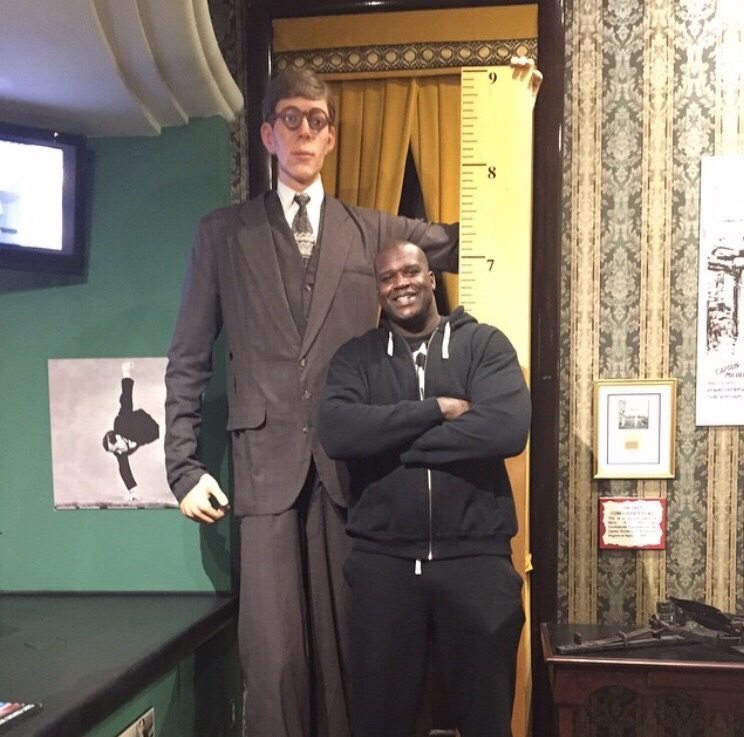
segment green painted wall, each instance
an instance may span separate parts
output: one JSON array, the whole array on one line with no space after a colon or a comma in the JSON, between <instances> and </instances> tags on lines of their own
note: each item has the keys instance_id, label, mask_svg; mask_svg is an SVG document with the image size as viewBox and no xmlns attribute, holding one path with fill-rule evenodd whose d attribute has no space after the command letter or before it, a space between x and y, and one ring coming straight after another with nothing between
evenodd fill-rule
<instances>
[{"instance_id":1,"label":"green painted wall","mask_svg":"<svg viewBox=\"0 0 744 737\"><path fill-rule=\"evenodd\" d=\"M155 711L155 734L159 737L239 737L242 706L242 683L237 654L236 636L233 629L228 629L200 648L192 655L186 658L174 669L150 686L87 733L85 737L116 737L152 707Z\"/></svg>"},{"instance_id":2,"label":"green painted wall","mask_svg":"<svg viewBox=\"0 0 744 737\"><path fill-rule=\"evenodd\" d=\"M215 117L164 131L158 138L91 139L92 167L89 225L88 271L85 278L0 271L0 562L0 590L230 590L229 550L232 532L229 521L205 529L183 518L177 510L111 510L55 511L53 507L47 372L47 358L164 356L170 342L194 226L200 215L229 201L229 130L222 120ZM210 415L202 435L211 439L205 450L211 468L225 470L224 395L217 386L209 400Z\"/></svg>"}]
</instances>

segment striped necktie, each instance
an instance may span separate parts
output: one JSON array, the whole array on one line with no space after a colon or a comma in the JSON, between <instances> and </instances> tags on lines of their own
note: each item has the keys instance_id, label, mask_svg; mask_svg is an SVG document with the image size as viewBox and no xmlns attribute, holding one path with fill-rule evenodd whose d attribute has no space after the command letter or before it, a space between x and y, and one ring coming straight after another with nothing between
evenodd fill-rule
<instances>
[{"instance_id":1,"label":"striped necktie","mask_svg":"<svg viewBox=\"0 0 744 737\"><path fill-rule=\"evenodd\" d=\"M310 199L309 195L303 193L294 195L294 200L298 205L298 210L292 222L292 228L297 245L303 260L307 262L310 259L314 245L314 239L312 227L307 211L307 205Z\"/></svg>"}]
</instances>

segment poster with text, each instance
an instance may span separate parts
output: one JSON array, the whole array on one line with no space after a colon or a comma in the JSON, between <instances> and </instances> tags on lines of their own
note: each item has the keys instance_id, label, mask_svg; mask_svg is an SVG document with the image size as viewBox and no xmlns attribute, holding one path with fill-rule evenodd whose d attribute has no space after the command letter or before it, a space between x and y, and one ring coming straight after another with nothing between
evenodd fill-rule
<instances>
[{"instance_id":1,"label":"poster with text","mask_svg":"<svg viewBox=\"0 0 744 737\"><path fill-rule=\"evenodd\" d=\"M163 445L165 389L164 384L166 358L138 358L106 359L51 359L48 363L54 504L57 509L176 507L177 503L167 485Z\"/></svg>"},{"instance_id":2,"label":"poster with text","mask_svg":"<svg viewBox=\"0 0 744 737\"><path fill-rule=\"evenodd\" d=\"M744 271L744 207L739 183L744 179L744 155L702 157L701 167L700 230L698 300L696 425L744 425L744 293L742 289L742 275Z\"/></svg>"}]
</instances>

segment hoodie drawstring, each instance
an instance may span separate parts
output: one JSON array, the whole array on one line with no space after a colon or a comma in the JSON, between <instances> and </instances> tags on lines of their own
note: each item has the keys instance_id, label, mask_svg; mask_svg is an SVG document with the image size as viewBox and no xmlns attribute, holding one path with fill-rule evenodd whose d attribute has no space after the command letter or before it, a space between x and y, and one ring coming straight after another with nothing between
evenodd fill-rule
<instances>
[{"instance_id":1,"label":"hoodie drawstring","mask_svg":"<svg viewBox=\"0 0 744 737\"><path fill-rule=\"evenodd\" d=\"M441 352L443 361L449 359L449 350L451 331L451 325L449 321L445 321L444 329L444 333ZM394 344L393 331L388 331L387 356L393 356L394 350Z\"/></svg>"},{"instance_id":2,"label":"hoodie drawstring","mask_svg":"<svg viewBox=\"0 0 744 737\"><path fill-rule=\"evenodd\" d=\"M446 320L444 330L444 334L442 346L442 356L443 360L449 359L449 348L451 328L450 322Z\"/></svg>"}]
</instances>

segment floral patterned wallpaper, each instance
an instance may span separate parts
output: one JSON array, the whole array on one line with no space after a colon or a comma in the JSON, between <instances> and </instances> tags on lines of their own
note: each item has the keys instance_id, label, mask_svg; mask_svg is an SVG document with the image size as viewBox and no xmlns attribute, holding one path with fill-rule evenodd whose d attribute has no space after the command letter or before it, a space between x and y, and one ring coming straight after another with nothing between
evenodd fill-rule
<instances>
[{"instance_id":1,"label":"floral patterned wallpaper","mask_svg":"<svg viewBox=\"0 0 744 737\"><path fill-rule=\"evenodd\" d=\"M670 595L706 601L726 611L744 611L742 528L744 513L740 483L744 453L739 429L695 427L695 385L700 157L707 154L744 153L744 3L715 0L566 0L566 64L561 359L559 617L561 621L645 624L656 601ZM597 378L652 378L671 375L679 380L676 436L678 473L673 481L592 481L592 384ZM732 717L707 712L691 699L640 698L621 690L600 695L581 714L576 727L580 735L732 735L744 733ZM599 551L597 545L597 498L612 495L666 497L669 506L666 551Z\"/></svg>"}]
</instances>

